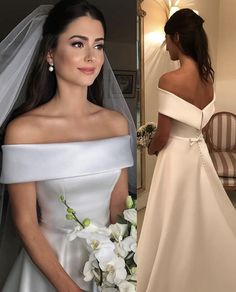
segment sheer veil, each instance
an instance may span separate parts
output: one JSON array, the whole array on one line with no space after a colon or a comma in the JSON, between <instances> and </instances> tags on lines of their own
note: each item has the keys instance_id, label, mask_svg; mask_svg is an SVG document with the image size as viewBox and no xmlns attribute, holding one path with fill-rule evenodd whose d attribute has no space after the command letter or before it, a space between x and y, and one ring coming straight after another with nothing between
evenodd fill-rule
<instances>
[{"instance_id":1,"label":"sheer veil","mask_svg":"<svg viewBox=\"0 0 236 292\"><path fill-rule=\"evenodd\" d=\"M17 105L21 103L22 93L24 90L24 85L27 78L41 39L42 27L48 13L53 6L51 5L41 5L30 14L15 27L10 33L0 44L0 124L1 130L0 135L8 119L11 112ZM118 84L112 70L112 69L106 56L103 68L103 89L104 95L103 106L107 108L112 109L121 113L126 117L129 123L129 133L131 137L131 145L134 161L136 161L136 129L131 114ZM2 215L3 211L8 213L8 209L2 207L7 196L4 197L4 186L0 184L0 258L2 254L3 243L7 241L3 237L7 236L6 231L6 224L4 224ZM129 174L129 191L134 194L136 193L136 162L134 166L128 170ZM8 217L5 213L4 218Z\"/></svg>"},{"instance_id":2,"label":"sheer veil","mask_svg":"<svg viewBox=\"0 0 236 292\"><path fill-rule=\"evenodd\" d=\"M3 124L11 110L15 104L19 96L26 78L29 71L39 44L42 31L42 26L46 18L48 13L52 7L51 5L42 5L37 8L15 27L9 34L0 44L0 84L4 84L0 89L0 126Z\"/></svg>"},{"instance_id":3,"label":"sheer veil","mask_svg":"<svg viewBox=\"0 0 236 292\"><path fill-rule=\"evenodd\" d=\"M45 6L40 6L31 13L14 28L0 44L0 118L0 135L3 131L4 127L7 122L11 110L20 103L24 84L28 74L40 41L40 37L42 33L42 25L46 18L48 13L52 7L51 5L43 5ZM4 185L0 184L0 253L1 263L0 270L0 288L3 283L8 272L19 250L20 244L19 240L14 229L10 212L8 201L8 197L5 191ZM10 254L5 255L7 250L11 250ZM1 137L0 142L4 138L0 136ZM0 150L0 156L3 154Z\"/></svg>"}]
</instances>

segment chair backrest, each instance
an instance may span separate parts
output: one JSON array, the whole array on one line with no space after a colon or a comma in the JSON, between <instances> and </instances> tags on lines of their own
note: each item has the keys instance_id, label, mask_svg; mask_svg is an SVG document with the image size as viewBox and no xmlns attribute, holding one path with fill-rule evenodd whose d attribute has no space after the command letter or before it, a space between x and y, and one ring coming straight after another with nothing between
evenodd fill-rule
<instances>
[{"instance_id":1,"label":"chair backrest","mask_svg":"<svg viewBox=\"0 0 236 292\"><path fill-rule=\"evenodd\" d=\"M210 120L206 128L206 132L205 132L207 143L212 150L217 151L236 151L236 115L232 113L228 112L218 112L213 115Z\"/></svg>"}]
</instances>

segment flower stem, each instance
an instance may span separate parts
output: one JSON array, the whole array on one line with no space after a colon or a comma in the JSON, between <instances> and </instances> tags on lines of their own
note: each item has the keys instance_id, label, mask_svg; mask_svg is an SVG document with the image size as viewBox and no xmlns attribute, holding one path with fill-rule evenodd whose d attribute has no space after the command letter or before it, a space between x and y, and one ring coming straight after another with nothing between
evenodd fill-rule
<instances>
[{"instance_id":1,"label":"flower stem","mask_svg":"<svg viewBox=\"0 0 236 292\"><path fill-rule=\"evenodd\" d=\"M100 274L100 279L99 286L102 286L103 280L103 272L99 266Z\"/></svg>"},{"instance_id":2,"label":"flower stem","mask_svg":"<svg viewBox=\"0 0 236 292\"><path fill-rule=\"evenodd\" d=\"M71 213L74 219L74 221L75 221L79 224L80 224L82 228L85 228L83 224L83 222L82 224L76 215L76 212L74 211ZM65 199L63 200L61 200L66 207L69 208L71 207L67 204L67 203Z\"/></svg>"}]
</instances>

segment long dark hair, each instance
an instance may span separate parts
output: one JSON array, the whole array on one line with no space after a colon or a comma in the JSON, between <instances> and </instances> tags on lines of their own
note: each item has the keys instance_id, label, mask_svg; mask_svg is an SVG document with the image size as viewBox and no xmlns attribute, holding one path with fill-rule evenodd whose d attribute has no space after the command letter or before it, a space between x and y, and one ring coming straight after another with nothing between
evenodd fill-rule
<instances>
[{"instance_id":1,"label":"long dark hair","mask_svg":"<svg viewBox=\"0 0 236 292\"><path fill-rule=\"evenodd\" d=\"M164 30L166 34L170 35L171 39L181 50L184 54L189 56L195 60L198 66L199 73L202 80L207 82L214 81L214 71L211 64L211 61L208 50L208 39L203 27L204 20L191 9L186 8L178 11L172 15L165 25ZM179 43L175 41L177 33L179 36Z\"/></svg>"},{"instance_id":2,"label":"long dark hair","mask_svg":"<svg viewBox=\"0 0 236 292\"><path fill-rule=\"evenodd\" d=\"M18 116L31 110L36 107L41 105L51 100L55 93L56 92L57 84L55 72L49 72L46 57L49 51L55 49L57 45L59 35L64 32L69 24L78 17L89 16L96 20L100 21L104 30L104 35L106 32L106 26L104 16L96 7L84 0L62 0L53 7L48 16L43 26L42 38L31 74L28 83L26 91L26 98L23 104L15 110L13 112L10 117L11 120ZM102 105L102 81L103 69L99 74L92 85L88 87L88 100L98 105Z\"/></svg>"}]
</instances>

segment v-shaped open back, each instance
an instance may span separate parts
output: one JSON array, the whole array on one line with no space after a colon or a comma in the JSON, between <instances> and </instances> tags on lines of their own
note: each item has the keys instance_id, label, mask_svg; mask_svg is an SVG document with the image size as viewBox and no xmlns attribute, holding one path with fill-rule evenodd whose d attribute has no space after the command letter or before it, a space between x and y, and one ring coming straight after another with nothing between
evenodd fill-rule
<instances>
[{"instance_id":1,"label":"v-shaped open back","mask_svg":"<svg viewBox=\"0 0 236 292\"><path fill-rule=\"evenodd\" d=\"M208 122L213 114L215 110L215 94L211 102L206 105L203 109L201 109L194 105L190 103L171 92L158 88L158 112L170 117L175 120L185 124L196 129L201 130Z\"/></svg>"}]
</instances>

